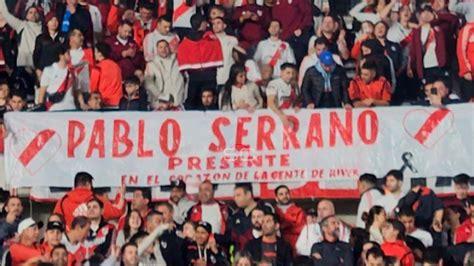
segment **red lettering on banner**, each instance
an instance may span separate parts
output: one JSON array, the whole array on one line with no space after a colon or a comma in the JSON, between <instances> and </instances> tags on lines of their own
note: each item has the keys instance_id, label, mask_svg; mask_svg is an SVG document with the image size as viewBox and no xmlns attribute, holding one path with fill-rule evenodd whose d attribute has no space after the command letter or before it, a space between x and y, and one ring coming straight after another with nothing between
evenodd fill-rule
<instances>
[{"instance_id":1,"label":"red lettering on banner","mask_svg":"<svg viewBox=\"0 0 474 266\"><path fill-rule=\"evenodd\" d=\"M212 124L212 131L215 137L217 138L218 144L212 143L209 146L209 151L216 152L220 152L225 150L226 146L226 142L224 137L221 131L220 130L220 125L226 126L230 125L230 120L226 117L220 117L216 119L215 119Z\"/></svg>"},{"instance_id":2,"label":"red lettering on banner","mask_svg":"<svg viewBox=\"0 0 474 266\"><path fill-rule=\"evenodd\" d=\"M293 127L288 127L284 128L283 141L283 149L289 149L290 147L290 143L296 149L300 149L301 147L298 139L296 135L299 129L299 120L294 116L289 115L291 116L288 116L288 120L292 123Z\"/></svg>"},{"instance_id":3,"label":"red lettering on banner","mask_svg":"<svg viewBox=\"0 0 474 266\"><path fill-rule=\"evenodd\" d=\"M127 121L123 120L114 120L113 133L112 156L116 158L120 158L128 156L131 152L133 147L133 143L129 136L130 131L130 127ZM121 144L125 145L125 150L121 152L119 150L119 145ZM120 133L121 129L123 129L123 134Z\"/></svg>"},{"instance_id":4,"label":"red lettering on banner","mask_svg":"<svg viewBox=\"0 0 474 266\"><path fill-rule=\"evenodd\" d=\"M161 126L159 140L162 152L168 157L173 157L178 152L181 139L181 132L180 127L178 123L175 119L166 119ZM173 137L172 145L171 149L168 145L169 133L169 126L173 127L172 128L173 133L172 137Z\"/></svg>"},{"instance_id":5,"label":"red lettering on banner","mask_svg":"<svg viewBox=\"0 0 474 266\"><path fill-rule=\"evenodd\" d=\"M318 113L313 113L311 116L306 140L305 147L311 149L314 141L318 147L320 148L323 147L323 141L321 123L321 115Z\"/></svg>"},{"instance_id":6,"label":"red lettering on banner","mask_svg":"<svg viewBox=\"0 0 474 266\"><path fill-rule=\"evenodd\" d=\"M329 143L330 147L334 147L336 144L336 136L338 131L345 145L348 146L352 145L353 141L352 132L352 111L350 110L346 110L346 117L345 115L346 121L345 126L343 126L338 116L337 112L332 111L331 113L330 111L330 122Z\"/></svg>"},{"instance_id":7,"label":"red lettering on banner","mask_svg":"<svg viewBox=\"0 0 474 266\"><path fill-rule=\"evenodd\" d=\"M75 157L75 149L84 141L85 137L85 128L84 124L78 121L74 120L70 120L68 124L68 136L67 155L70 159L71 158ZM76 139L76 134L77 128L79 131L79 135Z\"/></svg>"},{"instance_id":8,"label":"red lettering on banner","mask_svg":"<svg viewBox=\"0 0 474 266\"><path fill-rule=\"evenodd\" d=\"M289 161L289 154L282 154L280 157L280 166L283 167L288 167L290 166Z\"/></svg>"},{"instance_id":9,"label":"red lettering on banner","mask_svg":"<svg viewBox=\"0 0 474 266\"><path fill-rule=\"evenodd\" d=\"M378 134L378 118L376 113L372 110L365 110L359 115L358 120L358 129L359 135L363 143L368 145L373 144L374 144L377 138ZM367 130L367 117L369 120L370 132L370 136L367 136L368 131Z\"/></svg>"},{"instance_id":10,"label":"red lettering on banner","mask_svg":"<svg viewBox=\"0 0 474 266\"><path fill-rule=\"evenodd\" d=\"M137 154L139 158L153 157L154 153L153 154L153 150L146 150L145 146L144 148L145 138L145 121L142 119L140 119L138 125L138 154Z\"/></svg>"},{"instance_id":11,"label":"red lettering on banner","mask_svg":"<svg viewBox=\"0 0 474 266\"><path fill-rule=\"evenodd\" d=\"M215 164L215 157L208 157L206 161L207 165L206 169L209 170L214 170L216 169Z\"/></svg>"},{"instance_id":12,"label":"red lettering on banner","mask_svg":"<svg viewBox=\"0 0 474 266\"><path fill-rule=\"evenodd\" d=\"M105 122L103 119L99 119L94 122L92 133L86 155L86 159L91 157L94 150L97 149L99 154L99 158L104 158L105 156L104 132L104 126Z\"/></svg>"},{"instance_id":13,"label":"red lettering on banner","mask_svg":"<svg viewBox=\"0 0 474 266\"><path fill-rule=\"evenodd\" d=\"M230 165L228 161L228 157L225 157L221 158L221 164L219 168L222 170L227 169L231 166Z\"/></svg>"},{"instance_id":14,"label":"red lettering on banner","mask_svg":"<svg viewBox=\"0 0 474 266\"><path fill-rule=\"evenodd\" d=\"M276 126L274 120L271 116L265 115L258 117L257 139L256 149L260 151L263 150L263 146L265 145L267 150L274 150L275 148L271 138ZM270 128L266 129L265 130L266 124L268 124Z\"/></svg>"},{"instance_id":15,"label":"red lettering on banner","mask_svg":"<svg viewBox=\"0 0 474 266\"><path fill-rule=\"evenodd\" d=\"M183 161L181 158L175 157L171 157L173 158L169 158L168 163L168 170L175 170L176 167L181 165Z\"/></svg>"},{"instance_id":16,"label":"red lettering on banner","mask_svg":"<svg viewBox=\"0 0 474 266\"><path fill-rule=\"evenodd\" d=\"M201 170L200 163L201 165L201 159L199 157L195 156L192 156L188 158L188 170Z\"/></svg>"},{"instance_id":17,"label":"red lettering on banner","mask_svg":"<svg viewBox=\"0 0 474 266\"><path fill-rule=\"evenodd\" d=\"M251 121L251 117L239 117L237 121L236 134L236 141L235 143L237 148L237 144L238 145L242 146L247 145L243 142L243 138L247 136L248 136L248 131L245 127L245 124L250 122Z\"/></svg>"}]
</instances>

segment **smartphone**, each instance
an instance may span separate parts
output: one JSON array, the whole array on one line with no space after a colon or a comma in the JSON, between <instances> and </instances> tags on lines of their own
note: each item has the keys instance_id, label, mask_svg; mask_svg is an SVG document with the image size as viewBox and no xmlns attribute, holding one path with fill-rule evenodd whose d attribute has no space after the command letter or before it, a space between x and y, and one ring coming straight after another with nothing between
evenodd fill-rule
<instances>
[{"instance_id":1,"label":"smartphone","mask_svg":"<svg viewBox=\"0 0 474 266\"><path fill-rule=\"evenodd\" d=\"M430 89L432 90L430 91L431 95L437 95L438 93L438 92L437 88L434 87Z\"/></svg>"}]
</instances>

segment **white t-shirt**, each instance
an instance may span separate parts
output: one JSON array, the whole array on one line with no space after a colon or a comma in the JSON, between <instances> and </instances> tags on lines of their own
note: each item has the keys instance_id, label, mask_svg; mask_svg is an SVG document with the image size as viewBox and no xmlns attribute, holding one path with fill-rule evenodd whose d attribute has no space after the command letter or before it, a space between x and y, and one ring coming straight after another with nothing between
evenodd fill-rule
<instances>
[{"instance_id":1,"label":"white t-shirt","mask_svg":"<svg viewBox=\"0 0 474 266\"><path fill-rule=\"evenodd\" d=\"M212 232L215 233L219 233L221 230L222 221L221 220L222 217L219 205L217 203L213 203L208 205L204 204L201 205L202 209L202 221L204 221L208 223L212 226Z\"/></svg>"},{"instance_id":2,"label":"white t-shirt","mask_svg":"<svg viewBox=\"0 0 474 266\"><path fill-rule=\"evenodd\" d=\"M40 84L41 87L46 87L47 94L52 94L58 91L62 87L66 86L68 87L65 95L62 101L58 103L53 104L49 110L50 111L76 110L73 93L73 82L74 82L72 73L69 72L67 68L60 68L58 64L54 62L54 64L44 69L41 79ZM65 77L69 74L69 78Z\"/></svg>"},{"instance_id":3,"label":"white t-shirt","mask_svg":"<svg viewBox=\"0 0 474 266\"><path fill-rule=\"evenodd\" d=\"M75 74L78 81L78 85L80 90L84 92L89 92L90 90L90 79L89 64L85 59L85 54L84 49L81 48L77 49L71 49L70 52L71 59L71 63L75 70Z\"/></svg>"},{"instance_id":4,"label":"white t-shirt","mask_svg":"<svg viewBox=\"0 0 474 266\"><path fill-rule=\"evenodd\" d=\"M273 73L273 77L280 77L280 66L284 63L296 63L293 51L288 43L280 40L273 41L269 38L259 42L256 52L254 56L255 61L261 65L269 64L276 53L279 49L281 54L279 58L276 62L274 66Z\"/></svg>"},{"instance_id":5,"label":"white t-shirt","mask_svg":"<svg viewBox=\"0 0 474 266\"><path fill-rule=\"evenodd\" d=\"M276 105L281 108L282 107L287 106L291 107L293 103L291 101L292 88L290 84L285 83L281 78L280 78L270 81L266 89L266 94L267 96L274 95L276 98Z\"/></svg>"},{"instance_id":6,"label":"white t-shirt","mask_svg":"<svg viewBox=\"0 0 474 266\"><path fill-rule=\"evenodd\" d=\"M416 230L409 234L411 236L421 241L425 247L429 247L432 246L433 242L433 241L432 237L430 233L424 230L420 229L416 229Z\"/></svg>"},{"instance_id":7,"label":"white t-shirt","mask_svg":"<svg viewBox=\"0 0 474 266\"><path fill-rule=\"evenodd\" d=\"M154 31L146 35L143 42L144 56L144 57L147 63L148 62L152 61L155 55L157 55L156 48L157 42L162 40L166 40L169 43L171 51L176 51L179 43L179 37L177 34L173 33L169 33L166 35L161 34L158 30L154 30Z\"/></svg>"},{"instance_id":8,"label":"white t-shirt","mask_svg":"<svg viewBox=\"0 0 474 266\"><path fill-rule=\"evenodd\" d=\"M217 84L220 85L224 85L228 79L231 66L235 63L235 62L232 56L233 50L238 44L238 39L233 36L228 35L224 33L225 34L216 34L216 35L219 40L221 44L223 55L223 66L218 68L217 71Z\"/></svg>"},{"instance_id":9,"label":"white t-shirt","mask_svg":"<svg viewBox=\"0 0 474 266\"><path fill-rule=\"evenodd\" d=\"M429 68L436 67L438 66L438 62L436 54L436 40L437 39L433 38L430 44L425 44L428 40L430 33L430 29L432 30L434 35L434 29L430 27L422 27L421 30L421 39L422 45L427 46L423 59L423 64L425 68Z\"/></svg>"},{"instance_id":10,"label":"white t-shirt","mask_svg":"<svg viewBox=\"0 0 474 266\"><path fill-rule=\"evenodd\" d=\"M395 217L395 215L394 211L397 206L400 199L406 195L406 193L402 192L398 195L393 194L389 192L386 192L384 196L383 194L383 206L385 210L385 211L389 217Z\"/></svg>"},{"instance_id":11,"label":"white t-shirt","mask_svg":"<svg viewBox=\"0 0 474 266\"><path fill-rule=\"evenodd\" d=\"M382 193L379 190L375 189L370 189L362 194L361 200L360 200L357 213L356 222L356 226L361 228L365 228L365 223L362 219L362 216L364 212L368 213L373 206L378 205L383 206L384 201Z\"/></svg>"}]
</instances>

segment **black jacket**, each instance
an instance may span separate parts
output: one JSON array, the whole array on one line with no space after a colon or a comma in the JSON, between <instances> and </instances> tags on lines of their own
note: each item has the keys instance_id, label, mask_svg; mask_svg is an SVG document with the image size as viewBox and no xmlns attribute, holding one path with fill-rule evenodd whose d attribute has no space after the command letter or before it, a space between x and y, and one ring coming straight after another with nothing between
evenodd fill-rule
<instances>
[{"instance_id":1,"label":"black jacket","mask_svg":"<svg viewBox=\"0 0 474 266\"><path fill-rule=\"evenodd\" d=\"M292 250L291 246L287 242L280 238L278 238L276 243L277 247L277 259L276 257L277 266L285 266L292 265L292 261L293 257ZM244 250L250 253L254 261L262 261L262 237L259 238L250 240L246 245Z\"/></svg>"},{"instance_id":2,"label":"black jacket","mask_svg":"<svg viewBox=\"0 0 474 266\"><path fill-rule=\"evenodd\" d=\"M210 249L207 249L199 251L199 248L195 241L188 243L185 251L186 257L186 265L192 266L194 261L198 260L200 257L199 255L201 251L201 255L204 256L205 254L205 259L207 263L207 266L214 266L228 265L228 262L224 253L221 249L217 253L213 253ZM173 264L168 264L171 265L175 265Z\"/></svg>"},{"instance_id":3,"label":"black jacket","mask_svg":"<svg viewBox=\"0 0 474 266\"><path fill-rule=\"evenodd\" d=\"M333 242L324 241L322 242L313 244L311 251L312 257L314 261L314 265L334 266L339 265L353 265L353 260L354 260L352 251L351 246L347 243L343 242L339 241ZM318 253L321 257L321 259L316 259L313 254Z\"/></svg>"},{"instance_id":4,"label":"black jacket","mask_svg":"<svg viewBox=\"0 0 474 266\"><path fill-rule=\"evenodd\" d=\"M93 28L91 16L88 10L81 6L82 5L77 5L75 13L71 15L70 19L70 23L69 30L70 31L74 29L79 29L83 33L84 37L84 45L88 47L93 47ZM56 7L56 13L59 19L59 29L61 32L61 24L62 26L64 16L66 12L66 4L58 3Z\"/></svg>"},{"instance_id":5,"label":"black jacket","mask_svg":"<svg viewBox=\"0 0 474 266\"><path fill-rule=\"evenodd\" d=\"M305 106L312 103L317 107L321 105L321 101L324 90L324 79L321 73L314 66L309 68L306 72L304 76L302 85L301 89L304 99L304 104ZM343 68L339 66L336 66L331 75L331 84L332 90L331 94L337 106L342 106L342 104L346 104L350 103L348 93L348 86L349 82Z\"/></svg>"},{"instance_id":6,"label":"black jacket","mask_svg":"<svg viewBox=\"0 0 474 266\"><path fill-rule=\"evenodd\" d=\"M167 264L168 265L185 266L184 248L185 248L184 240L176 235L175 231L165 231L159 238L160 249L163 257Z\"/></svg>"},{"instance_id":7,"label":"black jacket","mask_svg":"<svg viewBox=\"0 0 474 266\"><path fill-rule=\"evenodd\" d=\"M147 95L146 91L142 89L140 89L139 93L137 96L129 98L125 92L119 103L119 110L126 111L146 111L148 110L148 106Z\"/></svg>"},{"instance_id":8,"label":"black jacket","mask_svg":"<svg viewBox=\"0 0 474 266\"><path fill-rule=\"evenodd\" d=\"M35 47L33 55L33 60L35 68L42 70L46 67L51 65L57 61L56 55L58 50L60 46L64 44L66 37L64 33L60 32L56 35L54 39L50 36L47 31L36 38Z\"/></svg>"}]
</instances>

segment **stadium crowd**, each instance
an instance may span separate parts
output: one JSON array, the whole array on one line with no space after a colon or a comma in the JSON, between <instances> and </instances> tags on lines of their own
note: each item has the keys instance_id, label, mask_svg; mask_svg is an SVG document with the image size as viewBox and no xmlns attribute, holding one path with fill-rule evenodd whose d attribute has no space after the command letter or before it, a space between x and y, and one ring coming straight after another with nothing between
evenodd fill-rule
<instances>
[{"instance_id":1,"label":"stadium crowd","mask_svg":"<svg viewBox=\"0 0 474 266\"><path fill-rule=\"evenodd\" d=\"M469 196L470 177L464 174L453 177L455 195L441 200L429 187L415 186L409 191L403 191L403 173L398 170L391 170L380 181L373 174L364 174L359 177L358 184L360 199L355 226L345 222L338 217L334 203L327 199L320 199L316 205L304 210L292 200L290 189L285 185L278 186L275 190L274 204L255 198L251 183L237 183L234 189L233 202L224 203L214 198L215 185L208 180L200 183L197 195L187 195L184 181L172 181L169 201L153 202L150 188L121 188L114 199L109 199L107 193L93 188L93 177L85 172L77 173L74 180L74 188L58 201L46 222L46 227L42 239L39 232L44 222L34 220L25 214L21 199L11 195L6 201L3 208L3 217L0 221L0 238L3 256L2 265L53 265L57 266L76 265L124 265L128 266L145 265L236 265L240 266L295 265L398 265L407 266L474 265L474 198ZM133 194L130 206L126 205L125 196L126 191Z\"/></svg>"},{"instance_id":2,"label":"stadium crowd","mask_svg":"<svg viewBox=\"0 0 474 266\"><path fill-rule=\"evenodd\" d=\"M362 0L352 4L351 10L344 10L339 0L134 0L0 0L0 113L15 111L100 111L107 110L154 111L215 110L230 111L269 108L278 115L284 126L292 126L284 109L347 108L409 105L438 106L474 101L474 1L441 0L423 1L397 0ZM93 177L84 171L76 174L74 188L58 201L45 224L34 220L24 212L21 199L12 195L5 201L0 222L0 251L3 265L285 265L474 265L474 199L469 197L470 177L464 174L453 177L455 196L441 199L429 187L415 186L409 191L402 191L403 173L392 169L381 181L371 174L361 175L357 186L361 196L355 224L346 223L339 218L333 202L324 198L311 208L304 210L292 201L290 189L284 185L275 188L275 204L254 198L251 183L235 184L233 203L219 202L214 197L215 186L209 181L201 182L198 195L186 195L186 184L180 181L172 182L169 202L152 202L150 188L121 188L114 199L93 188ZM125 200L126 190L134 194L130 205ZM40 238L40 229L44 224L46 229Z\"/></svg>"}]
</instances>

